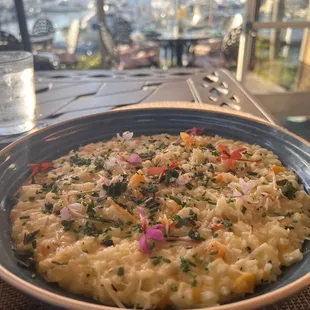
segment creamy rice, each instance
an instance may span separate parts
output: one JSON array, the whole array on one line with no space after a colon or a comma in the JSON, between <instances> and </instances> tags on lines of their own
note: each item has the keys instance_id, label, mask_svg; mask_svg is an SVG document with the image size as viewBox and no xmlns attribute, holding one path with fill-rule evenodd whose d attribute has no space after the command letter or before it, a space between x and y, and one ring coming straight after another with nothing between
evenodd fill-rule
<instances>
[{"instance_id":1,"label":"creamy rice","mask_svg":"<svg viewBox=\"0 0 310 310\"><path fill-rule=\"evenodd\" d=\"M21 189L18 200L11 213L12 235L17 254L26 251L34 258L37 271L49 282L56 282L63 288L74 293L89 296L104 304L122 307L161 308L172 305L182 308L191 308L217 305L242 295L254 292L256 286L277 280L283 266L290 266L304 257L301 251L302 244L309 234L309 198L294 172L283 166L276 155L258 145L203 135L202 130L195 129L175 137L167 134L133 138L131 133L127 132L109 141L89 144L50 163L32 165L33 177Z\"/></svg>"}]
</instances>

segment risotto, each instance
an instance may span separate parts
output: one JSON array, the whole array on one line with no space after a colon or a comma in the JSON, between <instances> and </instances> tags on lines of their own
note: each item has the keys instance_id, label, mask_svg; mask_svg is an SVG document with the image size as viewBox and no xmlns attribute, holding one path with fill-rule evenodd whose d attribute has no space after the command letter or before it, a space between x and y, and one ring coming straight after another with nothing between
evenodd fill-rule
<instances>
[{"instance_id":1,"label":"risotto","mask_svg":"<svg viewBox=\"0 0 310 310\"><path fill-rule=\"evenodd\" d=\"M301 249L304 241L310 234L309 197L294 172L283 166L275 154L257 145L216 137L206 136L203 128L194 128L175 136L166 134L135 137L128 131L108 141L89 144L54 161L29 164L31 175L19 191L17 203L11 211L12 233L16 254L22 258L25 265L33 261L38 272L46 281L58 283L60 287L74 293L88 296L104 304L121 307L164 308L171 305L181 308L188 308L214 306L255 291L256 286L277 280L283 266L289 266L304 258Z\"/></svg>"}]
</instances>

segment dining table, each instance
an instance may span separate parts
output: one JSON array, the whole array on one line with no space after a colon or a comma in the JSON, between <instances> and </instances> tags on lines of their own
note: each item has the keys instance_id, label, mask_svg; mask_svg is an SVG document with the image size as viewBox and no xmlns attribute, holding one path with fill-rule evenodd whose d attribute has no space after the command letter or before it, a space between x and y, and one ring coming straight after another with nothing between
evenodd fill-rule
<instances>
[{"instance_id":1,"label":"dining table","mask_svg":"<svg viewBox=\"0 0 310 310\"><path fill-rule=\"evenodd\" d=\"M57 71L37 72L35 78L35 85L37 102L36 117L36 126L30 132L12 136L0 136L0 149L20 138L47 126L78 117L120 109L160 107L168 107L198 109L203 109L211 111L229 111L235 114L269 122L275 125L280 125L280 120L270 110L266 104L262 104L257 98L248 92L243 86L239 84L231 73L222 69L206 72L202 69L194 68L189 69L179 68L166 70L157 69L151 70L137 70L119 71L103 70L81 71ZM32 309L59 309L24 294L0 279L0 309ZM310 286L301 292L280 303L259 309L261 310L310 310Z\"/></svg>"}]
</instances>

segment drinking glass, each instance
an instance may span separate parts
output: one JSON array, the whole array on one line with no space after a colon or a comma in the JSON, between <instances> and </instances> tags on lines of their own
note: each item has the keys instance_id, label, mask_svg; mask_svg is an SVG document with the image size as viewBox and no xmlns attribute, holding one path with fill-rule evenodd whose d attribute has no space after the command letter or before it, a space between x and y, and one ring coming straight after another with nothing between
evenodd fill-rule
<instances>
[{"instance_id":1,"label":"drinking glass","mask_svg":"<svg viewBox=\"0 0 310 310\"><path fill-rule=\"evenodd\" d=\"M29 130L33 128L35 124L35 109L36 103L34 83L33 57L31 53L20 51L14 51L10 52L0 52L0 135L7 135L18 134Z\"/></svg>"}]
</instances>

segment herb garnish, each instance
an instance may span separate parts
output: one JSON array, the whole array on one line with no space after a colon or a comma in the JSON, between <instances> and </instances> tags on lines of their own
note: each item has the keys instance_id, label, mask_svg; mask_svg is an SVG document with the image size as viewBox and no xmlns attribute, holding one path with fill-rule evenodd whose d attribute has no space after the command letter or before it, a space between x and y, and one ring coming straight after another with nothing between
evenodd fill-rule
<instances>
[{"instance_id":1,"label":"herb garnish","mask_svg":"<svg viewBox=\"0 0 310 310\"><path fill-rule=\"evenodd\" d=\"M114 243L112 239L107 239L109 240L104 240L100 243L106 247L114 246Z\"/></svg>"},{"instance_id":2,"label":"herb garnish","mask_svg":"<svg viewBox=\"0 0 310 310\"><path fill-rule=\"evenodd\" d=\"M128 183L126 182L117 181L117 182L108 186L107 185L103 185L103 189L106 190L108 196L112 197L113 198L120 196L122 193L126 191Z\"/></svg>"},{"instance_id":3,"label":"herb garnish","mask_svg":"<svg viewBox=\"0 0 310 310\"><path fill-rule=\"evenodd\" d=\"M35 196L29 196L29 198L28 198L30 202L36 201L35 200Z\"/></svg>"},{"instance_id":4,"label":"herb garnish","mask_svg":"<svg viewBox=\"0 0 310 310\"><path fill-rule=\"evenodd\" d=\"M36 247L36 236L39 232L41 230L36 230L28 234L25 233L24 236L23 243L24 245L31 244L32 244L33 249L34 248Z\"/></svg>"},{"instance_id":5,"label":"herb garnish","mask_svg":"<svg viewBox=\"0 0 310 310\"><path fill-rule=\"evenodd\" d=\"M247 210L247 208L243 206L241 209L241 211L244 215Z\"/></svg>"},{"instance_id":6,"label":"herb garnish","mask_svg":"<svg viewBox=\"0 0 310 310\"><path fill-rule=\"evenodd\" d=\"M183 257L180 257L181 262L180 267L181 271L184 272L189 272L190 270L191 265L192 267L196 267L196 264L195 264L191 261L190 260Z\"/></svg>"},{"instance_id":7,"label":"herb garnish","mask_svg":"<svg viewBox=\"0 0 310 310\"><path fill-rule=\"evenodd\" d=\"M288 181L284 186L284 188L283 195L287 197L287 198L291 200L295 198L296 195L294 194L298 191L297 190L293 185L292 182Z\"/></svg>"},{"instance_id":8,"label":"herb garnish","mask_svg":"<svg viewBox=\"0 0 310 310\"><path fill-rule=\"evenodd\" d=\"M94 163L96 170L99 170L104 168L104 162L102 158L96 158L94 162Z\"/></svg>"},{"instance_id":9,"label":"herb garnish","mask_svg":"<svg viewBox=\"0 0 310 310\"><path fill-rule=\"evenodd\" d=\"M199 232L192 230L190 230L188 234L189 237L194 240L203 241L206 239L202 237L201 237L199 233Z\"/></svg>"},{"instance_id":10,"label":"herb garnish","mask_svg":"<svg viewBox=\"0 0 310 310\"><path fill-rule=\"evenodd\" d=\"M53 210L53 205L54 204L48 203L44 205L44 210L43 208L42 213L47 214L52 214Z\"/></svg>"},{"instance_id":11,"label":"herb garnish","mask_svg":"<svg viewBox=\"0 0 310 310\"><path fill-rule=\"evenodd\" d=\"M71 166L75 165L80 166L89 166L91 163L91 159L89 158L87 159L79 157L77 153L75 155L70 157L70 164Z\"/></svg>"},{"instance_id":12,"label":"herb garnish","mask_svg":"<svg viewBox=\"0 0 310 310\"><path fill-rule=\"evenodd\" d=\"M30 216L20 216L19 219L23 220L24 219L30 219Z\"/></svg>"},{"instance_id":13,"label":"herb garnish","mask_svg":"<svg viewBox=\"0 0 310 310\"><path fill-rule=\"evenodd\" d=\"M119 276L123 276L124 274L124 267L119 267L117 271L117 275Z\"/></svg>"},{"instance_id":14,"label":"herb garnish","mask_svg":"<svg viewBox=\"0 0 310 310\"><path fill-rule=\"evenodd\" d=\"M214 151L216 150L215 146L210 143L209 142L206 146L206 148L207 148Z\"/></svg>"},{"instance_id":15,"label":"herb garnish","mask_svg":"<svg viewBox=\"0 0 310 310\"><path fill-rule=\"evenodd\" d=\"M249 171L248 170L247 174L252 176L256 176L259 174L257 172Z\"/></svg>"},{"instance_id":16,"label":"herb garnish","mask_svg":"<svg viewBox=\"0 0 310 310\"><path fill-rule=\"evenodd\" d=\"M62 220L61 223L63 226L64 231L68 231L73 229L74 220Z\"/></svg>"},{"instance_id":17,"label":"herb garnish","mask_svg":"<svg viewBox=\"0 0 310 310\"><path fill-rule=\"evenodd\" d=\"M177 292L178 291L178 287L175 285L171 285L171 291L173 292Z\"/></svg>"},{"instance_id":18,"label":"herb garnish","mask_svg":"<svg viewBox=\"0 0 310 310\"><path fill-rule=\"evenodd\" d=\"M232 226L232 222L229 220L226 220L222 221L222 224L226 227L231 227Z\"/></svg>"}]
</instances>

